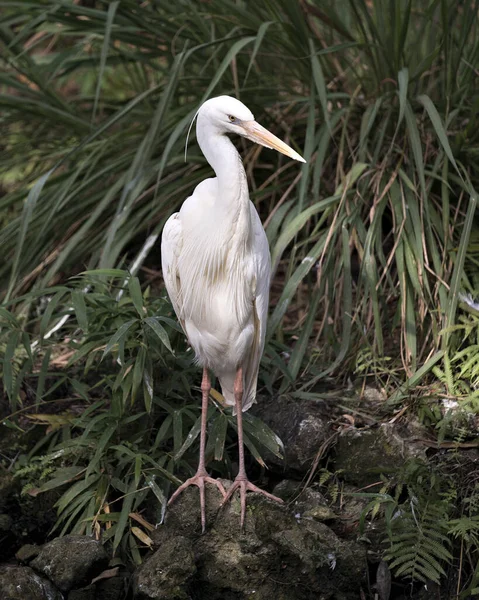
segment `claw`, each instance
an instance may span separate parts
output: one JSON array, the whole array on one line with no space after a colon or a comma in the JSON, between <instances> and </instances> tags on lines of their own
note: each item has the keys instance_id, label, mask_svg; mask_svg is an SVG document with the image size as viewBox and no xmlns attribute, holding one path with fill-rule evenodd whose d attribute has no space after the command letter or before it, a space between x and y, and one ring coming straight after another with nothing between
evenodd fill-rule
<instances>
[{"instance_id":1,"label":"claw","mask_svg":"<svg viewBox=\"0 0 479 600\"><path fill-rule=\"evenodd\" d=\"M168 505L169 506L174 502L183 491L192 485L196 485L199 489L200 497L200 505L201 517L202 533L205 533L206 523L206 511L205 488L205 483L209 483L214 485L219 489L224 499L226 496L226 492L221 482L207 475L207 473L197 472L196 475L185 481L174 493L169 500Z\"/></svg>"},{"instance_id":2,"label":"claw","mask_svg":"<svg viewBox=\"0 0 479 600\"><path fill-rule=\"evenodd\" d=\"M221 507L223 507L227 502L231 500L233 494L239 487L240 491L241 511L241 518L240 522L241 526L241 530L244 530L245 517L246 511L246 492L249 491L260 494L273 501L283 503L282 499L261 489L252 483L244 476L238 476L233 483L224 497Z\"/></svg>"}]
</instances>

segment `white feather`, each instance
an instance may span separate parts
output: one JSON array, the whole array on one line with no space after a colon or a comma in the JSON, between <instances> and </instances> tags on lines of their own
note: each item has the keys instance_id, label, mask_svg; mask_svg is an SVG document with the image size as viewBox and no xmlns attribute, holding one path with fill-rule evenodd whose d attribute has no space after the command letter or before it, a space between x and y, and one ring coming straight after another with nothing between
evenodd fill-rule
<instances>
[{"instance_id":1,"label":"white feather","mask_svg":"<svg viewBox=\"0 0 479 600\"><path fill-rule=\"evenodd\" d=\"M268 242L257 211L249 199L246 176L239 154L225 133L237 133L258 141L258 130L264 139L264 144L283 144L278 149L295 157L299 155L256 124L250 111L240 101L223 96L210 100L202 105L197 115L197 134L198 142L206 158L217 175L200 183L178 212L171 216L164 228L162 239L162 266L165 283L174 309L195 352L197 362L213 371L219 379L226 403L235 406L233 386L237 370L241 365L244 379L243 410L247 410L255 400L259 365L264 346L271 270Z\"/></svg>"}]
</instances>

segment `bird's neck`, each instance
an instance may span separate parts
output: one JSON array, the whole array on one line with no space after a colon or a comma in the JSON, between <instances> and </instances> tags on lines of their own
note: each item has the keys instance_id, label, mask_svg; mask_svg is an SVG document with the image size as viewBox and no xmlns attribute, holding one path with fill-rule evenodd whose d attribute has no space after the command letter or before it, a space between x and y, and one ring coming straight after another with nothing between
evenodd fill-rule
<instances>
[{"instance_id":1,"label":"bird's neck","mask_svg":"<svg viewBox=\"0 0 479 600\"><path fill-rule=\"evenodd\" d=\"M215 172L218 184L218 192L216 200L219 213L229 214L233 220L238 217L238 213L246 213L249 209L249 198L246 174L239 154L230 139L207 121L203 121L200 114L197 126L197 137L199 145L205 157Z\"/></svg>"}]
</instances>

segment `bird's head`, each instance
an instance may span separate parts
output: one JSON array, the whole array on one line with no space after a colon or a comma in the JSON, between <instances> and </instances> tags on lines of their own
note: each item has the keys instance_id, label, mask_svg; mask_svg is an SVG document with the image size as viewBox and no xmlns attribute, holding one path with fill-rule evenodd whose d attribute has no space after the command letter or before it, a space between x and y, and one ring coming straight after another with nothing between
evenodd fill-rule
<instances>
[{"instance_id":1,"label":"bird's head","mask_svg":"<svg viewBox=\"0 0 479 600\"><path fill-rule=\"evenodd\" d=\"M206 119L222 133L232 133L240 135L252 141L268 148L276 150L295 160L302 162L306 162L298 153L273 134L256 122L252 113L241 101L229 96L220 96L208 100L201 107L198 112L198 120Z\"/></svg>"}]
</instances>

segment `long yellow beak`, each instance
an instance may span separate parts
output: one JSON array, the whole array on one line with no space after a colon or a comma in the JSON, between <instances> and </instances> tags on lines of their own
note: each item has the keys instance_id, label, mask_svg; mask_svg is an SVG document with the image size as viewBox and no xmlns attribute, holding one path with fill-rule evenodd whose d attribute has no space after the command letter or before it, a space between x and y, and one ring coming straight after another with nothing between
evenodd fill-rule
<instances>
[{"instance_id":1,"label":"long yellow beak","mask_svg":"<svg viewBox=\"0 0 479 600\"><path fill-rule=\"evenodd\" d=\"M268 148L277 150L279 152L297 161L305 163L305 159L293 149L265 128L255 121L247 121L242 123L242 126L245 132L245 136L252 141Z\"/></svg>"}]
</instances>

